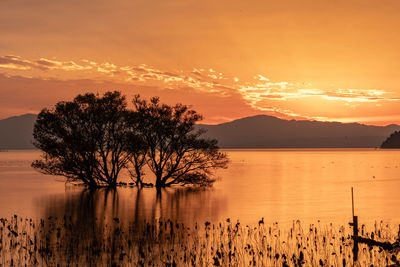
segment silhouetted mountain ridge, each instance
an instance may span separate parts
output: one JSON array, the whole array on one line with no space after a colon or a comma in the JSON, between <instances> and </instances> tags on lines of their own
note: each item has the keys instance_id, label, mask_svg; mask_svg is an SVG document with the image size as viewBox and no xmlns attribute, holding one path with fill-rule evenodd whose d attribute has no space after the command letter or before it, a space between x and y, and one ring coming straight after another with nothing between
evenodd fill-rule
<instances>
[{"instance_id":1,"label":"silhouetted mountain ridge","mask_svg":"<svg viewBox=\"0 0 400 267\"><path fill-rule=\"evenodd\" d=\"M351 147L355 148L370 147L380 147L381 143L393 132L400 129L400 125L377 126L373 126L356 123L324 122L319 121L297 120L285 120L270 116L264 115L258 115L256 116L248 117L216 125L198 125L197 127L205 128L207 137L218 139L220 147L225 148L336 148L340 148Z\"/></svg>"},{"instance_id":2,"label":"silhouetted mountain ridge","mask_svg":"<svg viewBox=\"0 0 400 267\"><path fill-rule=\"evenodd\" d=\"M296 120L286 120L271 116L265 115L257 115L255 116L247 117L216 125L210 125L200 124L196 126L207 130L206 136L218 139L220 148L347 148L357 148L380 147L383 141L396 130L400 131L400 126L393 124L386 126L373 126L356 123L324 122L318 121ZM0 120L0 149L33 149L32 140L33 127L37 117L35 114L25 114Z\"/></svg>"},{"instance_id":3,"label":"silhouetted mountain ridge","mask_svg":"<svg viewBox=\"0 0 400 267\"><path fill-rule=\"evenodd\" d=\"M9 149L33 149L34 147L32 143L33 137L33 130L34 124L37 118L37 114L26 114L19 116L15 116L0 120L0 149L8 150Z\"/></svg>"}]
</instances>

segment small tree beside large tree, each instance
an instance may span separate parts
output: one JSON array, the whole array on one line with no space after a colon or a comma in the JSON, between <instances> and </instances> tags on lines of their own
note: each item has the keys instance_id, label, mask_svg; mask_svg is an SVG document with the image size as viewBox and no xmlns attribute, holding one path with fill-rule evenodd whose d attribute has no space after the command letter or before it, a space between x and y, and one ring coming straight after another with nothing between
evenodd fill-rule
<instances>
[{"instance_id":1,"label":"small tree beside large tree","mask_svg":"<svg viewBox=\"0 0 400 267\"><path fill-rule=\"evenodd\" d=\"M226 168L228 161L226 154L220 152L217 144L217 140L211 140L200 137L204 132L201 130L195 130L194 126L196 122L203 118L198 114L185 105L179 104L172 106L161 104L158 97L151 98L150 102L143 100L137 94L133 101L135 111L138 115L141 124L140 133L147 148L147 158L146 162L150 170L155 174L156 182L156 187L160 188L174 184L194 184L203 186L212 184L214 180L212 177L212 171L218 168Z\"/></svg>"}]
</instances>

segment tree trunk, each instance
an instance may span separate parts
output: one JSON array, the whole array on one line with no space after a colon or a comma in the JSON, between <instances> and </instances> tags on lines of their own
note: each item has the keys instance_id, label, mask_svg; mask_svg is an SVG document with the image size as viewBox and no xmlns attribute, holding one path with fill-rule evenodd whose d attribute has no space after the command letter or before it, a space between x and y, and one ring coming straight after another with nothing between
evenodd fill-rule
<instances>
[{"instance_id":1,"label":"tree trunk","mask_svg":"<svg viewBox=\"0 0 400 267\"><path fill-rule=\"evenodd\" d=\"M136 177L136 185L140 188L142 188L143 184L142 180L141 175L140 169L136 166L135 165Z\"/></svg>"},{"instance_id":2,"label":"tree trunk","mask_svg":"<svg viewBox=\"0 0 400 267\"><path fill-rule=\"evenodd\" d=\"M108 186L110 188L116 188L116 184L117 186L116 181L113 181L109 183Z\"/></svg>"},{"instance_id":3,"label":"tree trunk","mask_svg":"<svg viewBox=\"0 0 400 267\"><path fill-rule=\"evenodd\" d=\"M90 189L94 189L98 188L98 186L94 179L90 179L88 183L87 184L89 188Z\"/></svg>"},{"instance_id":4,"label":"tree trunk","mask_svg":"<svg viewBox=\"0 0 400 267\"><path fill-rule=\"evenodd\" d=\"M117 184L117 180L118 174L115 174L111 176L110 177L107 181L107 186L110 188L116 188Z\"/></svg>"},{"instance_id":5,"label":"tree trunk","mask_svg":"<svg viewBox=\"0 0 400 267\"><path fill-rule=\"evenodd\" d=\"M165 187L165 183L164 182L162 179L161 175L159 174L157 174L156 179L156 188L160 188Z\"/></svg>"}]
</instances>

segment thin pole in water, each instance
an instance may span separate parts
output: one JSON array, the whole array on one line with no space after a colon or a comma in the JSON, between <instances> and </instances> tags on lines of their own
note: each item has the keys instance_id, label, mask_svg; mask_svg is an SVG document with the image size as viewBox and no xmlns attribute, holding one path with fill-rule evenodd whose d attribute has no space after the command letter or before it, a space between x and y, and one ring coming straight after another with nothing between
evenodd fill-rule
<instances>
[{"instance_id":1,"label":"thin pole in water","mask_svg":"<svg viewBox=\"0 0 400 267\"><path fill-rule=\"evenodd\" d=\"M353 187L351 187L352 201L352 208L353 222L349 224L353 227L353 261L356 262L358 258L358 216L355 216L354 213L354 196Z\"/></svg>"},{"instance_id":2,"label":"thin pole in water","mask_svg":"<svg viewBox=\"0 0 400 267\"><path fill-rule=\"evenodd\" d=\"M351 187L351 191L352 201L352 215L354 218L354 200L353 191L353 187Z\"/></svg>"}]
</instances>

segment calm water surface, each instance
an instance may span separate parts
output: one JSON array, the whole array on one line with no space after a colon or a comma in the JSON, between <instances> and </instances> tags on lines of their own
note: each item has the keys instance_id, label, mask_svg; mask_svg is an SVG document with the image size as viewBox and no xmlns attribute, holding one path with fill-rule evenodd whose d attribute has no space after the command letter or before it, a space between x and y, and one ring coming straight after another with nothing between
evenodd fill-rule
<instances>
[{"instance_id":1,"label":"calm water surface","mask_svg":"<svg viewBox=\"0 0 400 267\"><path fill-rule=\"evenodd\" d=\"M8 217L14 214L35 218L51 216L98 217L118 217L132 222L162 218L172 218L193 226L195 222L211 221L216 222L224 220L229 217L233 220L239 219L243 223L255 223L262 217L269 223L277 221L285 225L297 219L306 222L322 221L343 224L351 219L351 199L350 188L354 187L356 213L362 223L372 223L376 220L383 220L389 223L400 223L400 150L345 149L275 150L226 150L231 160L229 169L217 171L219 179L211 189L169 188L157 194L155 189L120 188L116 191L98 190L92 193L80 187L64 183L63 178L40 174L30 167L30 163L39 157L39 151L16 151L0 152L0 217Z\"/></svg>"}]
</instances>

